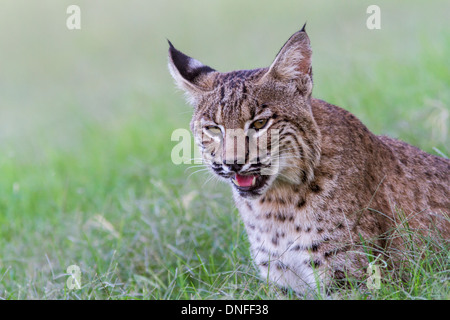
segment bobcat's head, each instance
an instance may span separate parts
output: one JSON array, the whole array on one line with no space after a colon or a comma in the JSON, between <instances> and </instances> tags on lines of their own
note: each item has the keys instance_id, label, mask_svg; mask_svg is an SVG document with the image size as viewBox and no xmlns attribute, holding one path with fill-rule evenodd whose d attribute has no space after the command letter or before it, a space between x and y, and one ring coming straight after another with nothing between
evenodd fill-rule
<instances>
[{"instance_id":1,"label":"bobcat's head","mask_svg":"<svg viewBox=\"0 0 450 320\"><path fill-rule=\"evenodd\" d=\"M270 67L252 70L244 70L221 73L180 52L169 41L169 69L179 88L185 91L189 102L195 107L191 125L196 141L202 151L203 159L216 174L230 183L240 196L251 199L261 196L272 186L278 183L302 184L310 181L313 177L313 170L320 157L320 133L311 111L312 74L310 41L304 29L293 34L281 49Z\"/></svg>"}]
</instances>

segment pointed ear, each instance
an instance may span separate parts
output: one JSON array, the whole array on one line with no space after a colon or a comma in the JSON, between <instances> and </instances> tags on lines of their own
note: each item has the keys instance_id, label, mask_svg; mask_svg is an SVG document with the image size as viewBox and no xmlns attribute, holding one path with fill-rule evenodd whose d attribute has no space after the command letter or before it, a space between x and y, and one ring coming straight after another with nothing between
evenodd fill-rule
<instances>
[{"instance_id":1,"label":"pointed ear","mask_svg":"<svg viewBox=\"0 0 450 320\"><path fill-rule=\"evenodd\" d=\"M215 70L188 56L175 48L169 40L169 62L168 64L169 70L177 85L181 89L185 91L189 103L195 105L200 95L213 89L213 77Z\"/></svg>"},{"instance_id":2,"label":"pointed ear","mask_svg":"<svg viewBox=\"0 0 450 320\"><path fill-rule=\"evenodd\" d=\"M264 77L269 76L280 81L287 82L296 81L300 89L308 91L312 91L312 63L311 65L312 52L309 38L305 30L305 25L301 30L292 35L281 49Z\"/></svg>"}]
</instances>

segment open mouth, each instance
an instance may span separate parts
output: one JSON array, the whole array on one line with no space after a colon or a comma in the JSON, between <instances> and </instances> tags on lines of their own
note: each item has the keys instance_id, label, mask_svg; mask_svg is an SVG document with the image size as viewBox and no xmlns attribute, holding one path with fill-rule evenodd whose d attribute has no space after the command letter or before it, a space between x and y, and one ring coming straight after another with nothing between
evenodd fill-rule
<instances>
[{"instance_id":1,"label":"open mouth","mask_svg":"<svg viewBox=\"0 0 450 320\"><path fill-rule=\"evenodd\" d=\"M265 184L269 176L263 175L244 175L236 174L231 179L234 185L242 196L244 194L248 194L259 195L258 190L262 188Z\"/></svg>"},{"instance_id":2,"label":"open mouth","mask_svg":"<svg viewBox=\"0 0 450 320\"><path fill-rule=\"evenodd\" d=\"M254 175L248 175L248 176L236 174L234 178L232 178L233 183L237 186L243 188L247 188L255 186L256 182L258 176Z\"/></svg>"}]
</instances>

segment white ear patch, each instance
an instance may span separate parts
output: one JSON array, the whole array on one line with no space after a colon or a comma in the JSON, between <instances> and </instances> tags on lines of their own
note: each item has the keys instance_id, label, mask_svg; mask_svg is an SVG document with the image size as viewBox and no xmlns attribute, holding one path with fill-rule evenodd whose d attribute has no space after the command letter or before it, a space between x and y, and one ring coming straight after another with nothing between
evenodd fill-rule
<instances>
[{"instance_id":1,"label":"white ear patch","mask_svg":"<svg viewBox=\"0 0 450 320\"><path fill-rule=\"evenodd\" d=\"M204 66L201 62L193 58L192 57L189 61L188 67L191 69L196 69Z\"/></svg>"}]
</instances>

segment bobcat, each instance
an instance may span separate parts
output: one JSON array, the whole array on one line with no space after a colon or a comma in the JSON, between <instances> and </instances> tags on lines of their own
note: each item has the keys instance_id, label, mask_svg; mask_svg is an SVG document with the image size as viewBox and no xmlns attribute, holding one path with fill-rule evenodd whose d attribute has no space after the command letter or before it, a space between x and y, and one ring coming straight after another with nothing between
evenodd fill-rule
<instances>
[{"instance_id":1,"label":"bobcat","mask_svg":"<svg viewBox=\"0 0 450 320\"><path fill-rule=\"evenodd\" d=\"M450 161L424 152L406 143L384 136L375 136L350 112L311 96L313 84L310 41L304 27L289 38L268 68L221 73L180 52L169 42L169 70L179 88L186 92L188 100L194 107L191 129L205 161L215 174L232 186L233 197L246 228L254 261L259 268L262 278L299 293L304 292L320 283L325 285L334 279L342 279L353 276L363 279L367 275L368 259L363 250L370 244L372 257L388 252L401 251L403 246L402 238L394 234L400 225L431 236L435 230L448 241L450 231L449 212ZM265 134L267 140L256 156L249 150L261 144ZM271 174L263 174L264 169L276 168Z\"/></svg>"}]
</instances>

